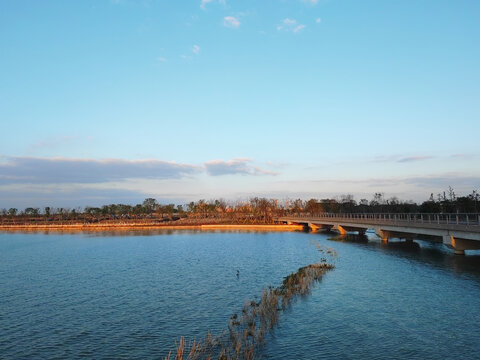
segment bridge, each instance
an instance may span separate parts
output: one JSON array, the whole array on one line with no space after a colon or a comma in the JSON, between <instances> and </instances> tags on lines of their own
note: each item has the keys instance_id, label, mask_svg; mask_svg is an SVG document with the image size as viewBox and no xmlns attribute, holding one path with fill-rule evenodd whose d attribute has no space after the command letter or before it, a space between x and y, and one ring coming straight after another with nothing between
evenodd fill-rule
<instances>
[{"instance_id":1,"label":"bridge","mask_svg":"<svg viewBox=\"0 0 480 360\"><path fill-rule=\"evenodd\" d=\"M475 250L480 249L480 214L404 214L382 213L377 214L363 213L342 214L323 213L319 214L300 214L275 218L278 223L300 224L314 231L328 230L327 231L335 230L343 235L349 232L356 232L362 235L369 229L373 229L377 235L385 242L393 238L403 239L410 241L419 236L427 236L436 242L440 242L453 249L456 255L465 255L465 250Z\"/></svg>"}]
</instances>

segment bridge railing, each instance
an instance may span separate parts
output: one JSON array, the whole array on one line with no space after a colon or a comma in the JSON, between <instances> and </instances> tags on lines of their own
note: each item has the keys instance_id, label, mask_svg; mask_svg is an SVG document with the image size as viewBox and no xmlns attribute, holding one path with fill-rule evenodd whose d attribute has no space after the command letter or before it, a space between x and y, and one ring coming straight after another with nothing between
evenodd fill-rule
<instances>
[{"instance_id":1,"label":"bridge railing","mask_svg":"<svg viewBox=\"0 0 480 360\"><path fill-rule=\"evenodd\" d=\"M300 214L294 214L290 217L305 219L306 218L329 219L346 220L352 220L360 222L367 222L404 223L436 224L476 226L480 226L480 213L445 213L441 214L423 213L302 213Z\"/></svg>"}]
</instances>

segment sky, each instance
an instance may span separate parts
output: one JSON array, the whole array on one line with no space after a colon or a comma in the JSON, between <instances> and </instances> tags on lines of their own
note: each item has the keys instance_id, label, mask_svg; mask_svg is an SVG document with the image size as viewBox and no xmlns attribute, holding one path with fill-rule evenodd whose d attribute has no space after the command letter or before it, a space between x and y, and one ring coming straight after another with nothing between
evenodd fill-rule
<instances>
[{"instance_id":1,"label":"sky","mask_svg":"<svg viewBox=\"0 0 480 360\"><path fill-rule=\"evenodd\" d=\"M346 194L370 200L377 191L386 196L421 202L451 186L461 196L480 189L480 149L479 138L480 110L480 1L468 0L181 0L0 0L0 208L97 206L112 203L138 203L150 196L162 203L184 203L201 199L243 200L253 196L273 198L331 198Z\"/></svg>"}]
</instances>

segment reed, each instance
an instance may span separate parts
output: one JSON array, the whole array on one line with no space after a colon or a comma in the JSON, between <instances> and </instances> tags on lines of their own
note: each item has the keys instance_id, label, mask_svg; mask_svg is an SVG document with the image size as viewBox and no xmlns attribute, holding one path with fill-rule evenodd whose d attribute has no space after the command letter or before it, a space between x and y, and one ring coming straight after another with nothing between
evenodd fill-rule
<instances>
[{"instance_id":1,"label":"reed","mask_svg":"<svg viewBox=\"0 0 480 360\"><path fill-rule=\"evenodd\" d=\"M264 344L266 335L278 324L280 312L289 306L293 300L299 297L308 295L313 284L319 281L327 271L334 269L334 265L327 262L326 258L322 258L321 262L301 267L295 272L285 277L279 287L269 287L263 290L259 303L254 300L245 301L241 314L233 314L230 318L228 324L228 330L215 337L209 332L203 341L193 342L187 345L183 336L176 346L176 353L175 360L182 360L186 356L185 360L208 359L216 358L220 360L250 360L255 358L255 352ZM332 259L338 256L335 249L324 247L318 243L314 243L319 252ZM170 360L171 353L164 360Z\"/></svg>"}]
</instances>

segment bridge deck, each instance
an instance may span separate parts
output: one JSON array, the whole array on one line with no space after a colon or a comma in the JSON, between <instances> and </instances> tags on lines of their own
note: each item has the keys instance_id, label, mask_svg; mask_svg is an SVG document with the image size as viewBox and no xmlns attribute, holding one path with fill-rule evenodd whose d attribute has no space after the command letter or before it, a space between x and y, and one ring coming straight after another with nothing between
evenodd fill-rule
<instances>
[{"instance_id":1,"label":"bridge deck","mask_svg":"<svg viewBox=\"0 0 480 360\"><path fill-rule=\"evenodd\" d=\"M275 220L280 221L329 224L347 223L365 228L374 228L380 226L389 226L408 227L422 229L433 229L455 231L464 231L480 233L480 225L478 219L468 219L463 218L448 220L431 218L406 218L394 217L395 214L382 214L387 217L374 216L364 217L354 214L356 216L292 216L280 217ZM389 218L387 215L393 215Z\"/></svg>"},{"instance_id":2,"label":"bridge deck","mask_svg":"<svg viewBox=\"0 0 480 360\"><path fill-rule=\"evenodd\" d=\"M411 239L416 235L428 235L440 237L445 245L455 249L455 253L464 254L464 250L476 249L480 249L480 218L479 214L323 214L319 215L304 214L300 215L280 217L274 219L280 222L288 222L304 224L308 226L325 226L332 227L342 233L349 231L358 231L362 233L367 229L374 229L377 235L387 242L389 238L404 238Z\"/></svg>"}]
</instances>

